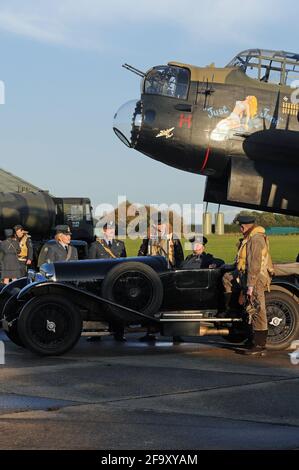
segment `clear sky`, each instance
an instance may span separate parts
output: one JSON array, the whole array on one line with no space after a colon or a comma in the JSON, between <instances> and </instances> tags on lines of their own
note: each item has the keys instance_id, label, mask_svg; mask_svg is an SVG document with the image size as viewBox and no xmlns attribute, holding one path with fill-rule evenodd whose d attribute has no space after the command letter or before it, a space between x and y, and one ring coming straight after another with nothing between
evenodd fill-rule
<instances>
[{"instance_id":1,"label":"clear sky","mask_svg":"<svg viewBox=\"0 0 299 470\"><path fill-rule=\"evenodd\" d=\"M0 79L4 81L6 89L6 104L0 106L0 166L45 189L57 196L90 196L94 206L104 201L116 205L118 194L125 195L131 202L152 203L200 203L203 196L204 178L176 170L154 161L133 150L128 149L117 139L112 130L113 115L124 102L140 97L140 82L137 76L121 68L122 63L127 62L144 71L153 66L173 60L204 66L212 62L222 67L240 50L255 47L296 51L298 43L298 18L299 6L297 0L253 0L246 2L231 0L153 0L149 1L135 0L0 0Z\"/></svg>"}]
</instances>

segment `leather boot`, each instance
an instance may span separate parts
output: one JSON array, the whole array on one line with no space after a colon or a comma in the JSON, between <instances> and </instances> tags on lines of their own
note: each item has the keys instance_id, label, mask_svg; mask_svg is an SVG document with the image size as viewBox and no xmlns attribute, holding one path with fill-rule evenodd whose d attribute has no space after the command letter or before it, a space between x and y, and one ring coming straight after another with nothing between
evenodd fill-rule
<instances>
[{"instance_id":1,"label":"leather boot","mask_svg":"<svg viewBox=\"0 0 299 470\"><path fill-rule=\"evenodd\" d=\"M225 292L224 295L224 303L225 311L228 311L230 307L230 303L232 294L231 292Z\"/></svg>"},{"instance_id":2,"label":"leather boot","mask_svg":"<svg viewBox=\"0 0 299 470\"><path fill-rule=\"evenodd\" d=\"M179 344L185 341L183 339L181 336L177 335L175 336L173 336L173 344Z\"/></svg>"},{"instance_id":3,"label":"leather boot","mask_svg":"<svg viewBox=\"0 0 299 470\"><path fill-rule=\"evenodd\" d=\"M238 294L234 292L225 292L224 294L225 312L229 314L239 314L242 310L242 308L240 304L239 306L238 299Z\"/></svg>"},{"instance_id":4,"label":"leather boot","mask_svg":"<svg viewBox=\"0 0 299 470\"><path fill-rule=\"evenodd\" d=\"M245 351L244 352L245 355L249 355L262 356L266 355L266 343L268 331L266 330L262 330L264 331L254 331L253 334L253 340L254 344L253 347L252 347Z\"/></svg>"},{"instance_id":5,"label":"leather boot","mask_svg":"<svg viewBox=\"0 0 299 470\"><path fill-rule=\"evenodd\" d=\"M90 336L88 337L87 337L86 341L91 342L97 342L101 341L101 336Z\"/></svg>"},{"instance_id":6,"label":"leather boot","mask_svg":"<svg viewBox=\"0 0 299 470\"><path fill-rule=\"evenodd\" d=\"M114 339L119 342L126 342L126 338L124 334L124 328L118 327L120 328L115 329L114 335Z\"/></svg>"},{"instance_id":7,"label":"leather boot","mask_svg":"<svg viewBox=\"0 0 299 470\"><path fill-rule=\"evenodd\" d=\"M244 346L248 349L249 349L253 348L255 344L254 341L254 333L251 325L247 324L245 330L246 334L246 338L244 342Z\"/></svg>"},{"instance_id":8,"label":"leather boot","mask_svg":"<svg viewBox=\"0 0 299 470\"><path fill-rule=\"evenodd\" d=\"M142 342L155 342L156 340L156 336L152 334L148 333L146 333L146 335L142 337L139 338L139 341Z\"/></svg>"}]
</instances>

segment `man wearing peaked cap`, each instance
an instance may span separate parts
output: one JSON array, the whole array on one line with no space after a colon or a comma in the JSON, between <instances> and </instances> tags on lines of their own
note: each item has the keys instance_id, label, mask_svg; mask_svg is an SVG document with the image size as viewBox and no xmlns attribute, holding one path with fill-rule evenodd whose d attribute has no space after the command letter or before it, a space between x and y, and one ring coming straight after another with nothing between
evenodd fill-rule
<instances>
[{"instance_id":1,"label":"man wearing peaked cap","mask_svg":"<svg viewBox=\"0 0 299 470\"><path fill-rule=\"evenodd\" d=\"M69 225L57 225L55 228L55 236L54 238L55 242L52 241L47 243L42 247L38 260L38 266L40 266L44 263L51 263L61 261L73 261L78 260L78 255L76 247L70 245L71 239L71 231Z\"/></svg>"},{"instance_id":2,"label":"man wearing peaked cap","mask_svg":"<svg viewBox=\"0 0 299 470\"><path fill-rule=\"evenodd\" d=\"M127 257L125 245L123 241L115 238L115 230L116 228L114 220L109 220L104 224L103 229L103 237L96 237L96 240L90 245L89 252L89 259L99 259L120 258ZM117 324L111 324L110 327L114 334L115 340L122 342L126 341L124 334L124 328ZM92 336L88 338L88 341L97 341L102 337L98 336Z\"/></svg>"},{"instance_id":3,"label":"man wearing peaked cap","mask_svg":"<svg viewBox=\"0 0 299 470\"><path fill-rule=\"evenodd\" d=\"M110 229L114 229L115 231L116 226L114 221L113 220L109 220L111 221L106 222L103 227L104 230Z\"/></svg>"},{"instance_id":4,"label":"man wearing peaked cap","mask_svg":"<svg viewBox=\"0 0 299 470\"><path fill-rule=\"evenodd\" d=\"M67 225L57 225L55 228L56 235L57 234L61 233L63 234L67 234L71 235L72 234L69 226Z\"/></svg>"},{"instance_id":5,"label":"man wearing peaked cap","mask_svg":"<svg viewBox=\"0 0 299 470\"><path fill-rule=\"evenodd\" d=\"M185 261L181 264L180 269L201 269L216 268L221 266L225 262L221 259L215 258L211 253L205 253L205 246L208 242L207 238L203 235L199 235L195 237L193 237L189 240L192 244L193 253L186 257Z\"/></svg>"},{"instance_id":6,"label":"man wearing peaked cap","mask_svg":"<svg viewBox=\"0 0 299 470\"><path fill-rule=\"evenodd\" d=\"M234 219L234 223L238 223L239 225L248 224L254 224L256 220L254 216L250 215L239 215Z\"/></svg>"},{"instance_id":7,"label":"man wearing peaked cap","mask_svg":"<svg viewBox=\"0 0 299 470\"><path fill-rule=\"evenodd\" d=\"M115 238L115 230L116 228L114 220L110 220L104 224L103 229L103 236L96 237L96 239L91 245L89 251L89 259L100 259L119 258L127 256L124 242Z\"/></svg>"},{"instance_id":8,"label":"man wearing peaked cap","mask_svg":"<svg viewBox=\"0 0 299 470\"><path fill-rule=\"evenodd\" d=\"M244 307L247 314L248 330L248 348L244 354L262 356L266 353L266 343L268 330L268 326L265 301L265 290L269 290L272 276L274 272L273 266L269 250L269 242L263 227L255 225L255 217L251 215L239 215L234 221L240 225L240 230L243 236L239 244L234 271L225 273L223 277L223 283L225 291L227 310L237 309L241 312ZM240 292L244 294L245 304L239 296Z\"/></svg>"},{"instance_id":9,"label":"man wearing peaked cap","mask_svg":"<svg viewBox=\"0 0 299 470\"><path fill-rule=\"evenodd\" d=\"M201 235L196 235L198 236L194 236L189 239L189 242L192 243L198 242L199 243L203 243L201 244L206 245L208 242L207 238L205 236Z\"/></svg>"},{"instance_id":10,"label":"man wearing peaked cap","mask_svg":"<svg viewBox=\"0 0 299 470\"><path fill-rule=\"evenodd\" d=\"M10 238L14 236L14 230L12 229L4 229L4 235L6 239Z\"/></svg>"}]
</instances>

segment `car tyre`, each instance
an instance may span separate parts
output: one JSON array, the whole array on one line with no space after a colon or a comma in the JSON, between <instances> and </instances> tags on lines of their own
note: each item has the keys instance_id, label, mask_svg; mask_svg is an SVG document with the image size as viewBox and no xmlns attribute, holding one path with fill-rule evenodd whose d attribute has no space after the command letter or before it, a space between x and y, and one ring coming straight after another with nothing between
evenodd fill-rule
<instances>
[{"instance_id":1,"label":"car tyre","mask_svg":"<svg viewBox=\"0 0 299 470\"><path fill-rule=\"evenodd\" d=\"M107 273L102 285L102 296L107 299L124 306L138 311L152 317L158 312L161 306L163 298L163 286L159 276L150 266L139 262L126 262L116 266ZM136 316L128 314L114 306L106 305L106 310L119 320L136 320Z\"/></svg>"},{"instance_id":2,"label":"car tyre","mask_svg":"<svg viewBox=\"0 0 299 470\"><path fill-rule=\"evenodd\" d=\"M280 290L274 290L266 294L266 308L268 323L268 327L267 348L270 350L279 350L288 348L291 344L293 340L298 339L299 333L299 305L292 295Z\"/></svg>"},{"instance_id":3,"label":"car tyre","mask_svg":"<svg viewBox=\"0 0 299 470\"><path fill-rule=\"evenodd\" d=\"M18 332L21 340L28 349L37 354L44 356L50 356L63 354L72 348L80 338L82 330L82 318L79 310L73 303L59 295L44 295L39 297L34 297L27 302L22 309L18 321Z\"/></svg>"}]
</instances>

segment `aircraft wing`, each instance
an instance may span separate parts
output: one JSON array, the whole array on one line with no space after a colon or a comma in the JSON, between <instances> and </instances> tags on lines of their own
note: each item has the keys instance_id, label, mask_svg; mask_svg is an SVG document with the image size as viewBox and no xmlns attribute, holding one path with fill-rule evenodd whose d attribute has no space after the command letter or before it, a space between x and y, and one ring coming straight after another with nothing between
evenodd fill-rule
<instances>
[{"instance_id":1,"label":"aircraft wing","mask_svg":"<svg viewBox=\"0 0 299 470\"><path fill-rule=\"evenodd\" d=\"M278 162L254 161L248 159L243 156L234 156L227 170L227 174L221 178L216 178L208 177L206 183L204 201L214 203L243 207L247 207L251 209L288 214L299 216L298 197L298 168L295 164L284 165Z\"/></svg>"}]
</instances>

